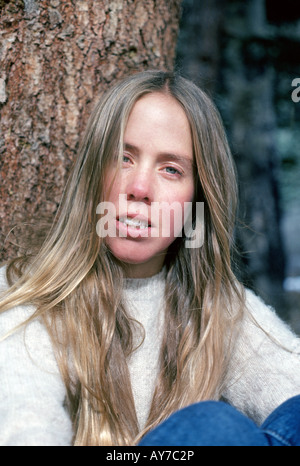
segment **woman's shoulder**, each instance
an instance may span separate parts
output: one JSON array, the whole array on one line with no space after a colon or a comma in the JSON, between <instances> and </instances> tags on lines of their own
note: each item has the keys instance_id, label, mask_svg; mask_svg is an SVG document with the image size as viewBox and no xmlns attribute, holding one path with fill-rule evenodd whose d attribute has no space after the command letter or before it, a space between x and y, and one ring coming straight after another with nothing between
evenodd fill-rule
<instances>
[{"instance_id":1,"label":"woman's shoulder","mask_svg":"<svg viewBox=\"0 0 300 466\"><path fill-rule=\"evenodd\" d=\"M18 305L0 313L0 377L1 381L0 402L1 417L0 422L0 445L42 445L71 445L72 431L71 420L64 406L66 391L57 363L51 339L46 328L40 319L34 316L35 308L29 305ZM0 293L10 289L6 277L6 267L1 267L0 272ZM27 324L22 325L31 316L35 318Z\"/></svg>"},{"instance_id":2,"label":"woman's shoulder","mask_svg":"<svg viewBox=\"0 0 300 466\"><path fill-rule=\"evenodd\" d=\"M0 371L6 365L9 358L16 367L20 360L24 365L26 360L28 365L38 367L42 370L57 372L57 367L52 344L47 328L39 317L35 315L36 309L33 305L27 304L22 304L10 308L0 313ZM6 276L6 267L0 268L0 298L1 292L9 290L9 285Z\"/></svg>"},{"instance_id":3,"label":"woman's shoulder","mask_svg":"<svg viewBox=\"0 0 300 466\"><path fill-rule=\"evenodd\" d=\"M27 305L19 305L21 306L16 306L9 309L7 311L1 312L0 317L0 337L2 337L12 329L16 327L29 318L34 312L34 307ZM1 293L9 292L10 285L9 285L6 272L8 267L4 266L0 268L0 300L1 298Z\"/></svg>"},{"instance_id":4,"label":"woman's shoulder","mask_svg":"<svg viewBox=\"0 0 300 466\"><path fill-rule=\"evenodd\" d=\"M300 340L287 323L281 319L273 308L265 303L262 298L258 296L252 291L247 289L245 293L246 303L243 319L240 323L229 363L225 390L223 395L229 402L260 424L273 410L287 399L298 394L300 389Z\"/></svg>"},{"instance_id":5,"label":"woman's shoulder","mask_svg":"<svg viewBox=\"0 0 300 466\"><path fill-rule=\"evenodd\" d=\"M255 336L270 335L277 341L284 346L288 346L290 350L300 350L300 339L294 332L288 323L281 318L276 310L271 306L265 303L263 299L250 289L246 289L246 305L244 321L244 330L249 334L250 338L255 338Z\"/></svg>"}]
</instances>

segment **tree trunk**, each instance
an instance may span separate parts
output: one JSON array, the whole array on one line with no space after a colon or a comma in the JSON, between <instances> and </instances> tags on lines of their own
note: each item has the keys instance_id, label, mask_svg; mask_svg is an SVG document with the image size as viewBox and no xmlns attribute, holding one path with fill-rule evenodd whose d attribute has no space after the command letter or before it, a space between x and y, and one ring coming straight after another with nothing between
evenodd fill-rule
<instances>
[{"instance_id":1,"label":"tree trunk","mask_svg":"<svg viewBox=\"0 0 300 466\"><path fill-rule=\"evenodd\" d=\"M79 140L95 97L117 79L130 72L151 68L173 69L181 0L0 0L0 124L0 262L8 259L17 253L22 240L16 230L7 237L12 227L17 224L23 224L35 217L52 217L57 209L70 167L78 147Z\"/></svg>"}]
</instances>

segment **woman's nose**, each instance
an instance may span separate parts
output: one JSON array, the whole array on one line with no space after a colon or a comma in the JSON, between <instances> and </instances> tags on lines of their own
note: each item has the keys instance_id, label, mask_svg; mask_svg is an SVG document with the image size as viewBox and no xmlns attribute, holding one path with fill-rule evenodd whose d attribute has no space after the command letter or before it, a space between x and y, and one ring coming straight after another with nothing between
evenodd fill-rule
<instances>
[{"instance_id":1,"label":"woman's nose","mask_svg":"<svg viewBox=\"0 0 300 466\"><path fill-rule=\"evenodd\" d=\"M150 170L146 170L141 168L133 171L129 176L127 180L126 189L127 199L142 202L151 203L152 199L153 187L153 178L150 172Z\"/></svg>"}]
</instances>

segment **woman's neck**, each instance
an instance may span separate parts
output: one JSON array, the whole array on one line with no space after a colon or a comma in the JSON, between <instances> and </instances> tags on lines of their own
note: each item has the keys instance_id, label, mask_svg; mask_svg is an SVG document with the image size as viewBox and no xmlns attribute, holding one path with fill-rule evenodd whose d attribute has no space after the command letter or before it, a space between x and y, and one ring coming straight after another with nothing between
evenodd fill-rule
<instances>
[{"instance_id":1,"label":"woman's neck","mask_svg":"<svg viewBox=\"0 0 300 466\"><path fill-rule=\"evenodd\" d=\"M128 264L124 265L124 270L126 278L138 279L149 278L158 274L163 268L164 262L165 257L157 256L157 260L140 264Z\"/></svg>"}]
</instances>

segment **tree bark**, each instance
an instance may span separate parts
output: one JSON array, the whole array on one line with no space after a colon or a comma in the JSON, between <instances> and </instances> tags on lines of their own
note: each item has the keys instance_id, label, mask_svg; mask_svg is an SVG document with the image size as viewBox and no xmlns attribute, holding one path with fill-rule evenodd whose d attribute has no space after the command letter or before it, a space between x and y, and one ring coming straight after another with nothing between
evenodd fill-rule
<instances>
[{"instance_id":1,"label":"tree bark","mask_svg":"<svg viewBox=\"0 0 300 466\"><path fill-rule=\"evenodd\" d=\"M0 0L0 210L0 262L8 259L19 252L21 241L16 231L7 236L15 224L23 224L35 217L53 217L57 209L70 167L76 153L82 132L95 97L117 79L130 72L151 68L173 69L180 13L180 0Z\"/></svg>"}]
</instances>

